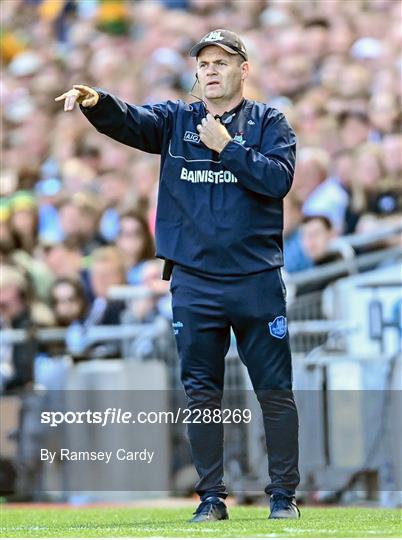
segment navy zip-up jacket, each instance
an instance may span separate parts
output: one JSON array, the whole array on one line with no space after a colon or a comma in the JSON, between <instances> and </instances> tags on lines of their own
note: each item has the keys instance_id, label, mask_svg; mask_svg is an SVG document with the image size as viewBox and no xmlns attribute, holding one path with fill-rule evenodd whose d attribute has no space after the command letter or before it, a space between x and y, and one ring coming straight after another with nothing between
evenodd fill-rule
<instances>
[{"instance_id":1,"label":"navy zip-up jacket","mask_svg":"<svg viewBox=\"0 0 402 540\"><path fill-rule=\"evenodd\" d=\"M207 114L203 101L189 104L180 101L141 106L130 105L99 89L100 98L96 106L89 109L81 107L82 111L98 131L120 142L147 152L161 155L161 163L156 225L156 257L170 260L199 272L222 275L242 275L282 266L283 199L291 187L294 172L296 141L295 135L282 113L264 104L244 99L239 105L222 119L232 139L220 154L209 149L200 140L196 127Z\"/></svg>"}]
</instances>

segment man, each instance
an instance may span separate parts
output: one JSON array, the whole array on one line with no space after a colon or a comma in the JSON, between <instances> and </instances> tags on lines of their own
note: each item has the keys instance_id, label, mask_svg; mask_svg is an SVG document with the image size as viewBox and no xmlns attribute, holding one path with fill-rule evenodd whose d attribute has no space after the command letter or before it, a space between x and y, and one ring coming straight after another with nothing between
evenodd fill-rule
<instances>
[{"instance_id":1,"label":"man","mask_svg":"<svg viewBox=\"0 0 402 540\"><path fill-rule=\"evenodd\" d=\"M28 330L35 326L29 300L29 285L26 278L19 269L14 266L7 264L0 266L0 329L6 328ZM1 343L0 374L0 390L12 391L25 389L32 385L34 361L37 350L37 342L31 337L24 342L12 345L6 341Z\"/></svg>"},{"instance_id":2,"label":"man","mask_svg":"<svg viewBox=\"0 0 402 540\"><path fill-rule=\"evenodd\" d=\"M314 215L304 217L301 228L301 245L307 259L311 261L311 266L313 266L329 262L339 257L339 253L333 252L330 251L330 245L336 236L336 232L333 227L331 221L324 215Z\"/></svg>"},{"instance_id":3,"label":"man","mask_svg":"<svg viewBox=\"0 0 402 540\"><path fill-rule=\"evenodd\" d=\"M171 102L140 107L129 105L109 94L80 85L55 99L65 101L65 111L72 110L77 101L90 122L100 131L125 144L162 156L156 227L157 256L165 259L173 270L171 286L175 336L181 361L181 375L191 411L220 409L223 389L224 361L230 342L230 328L234 330L240 357L247 367L256 393L262 407L268 447L270 483L265 492L271 495L271 518L299 518L294 493L299 481L298 464L298 417L291 387L291 359L286 320L285 293L280 271L282 264L282 200L291 187L295 157L295 137L283 114L267 105L243 99L243 87L249 72L246 49L237 35L230 31L219 29L207 34L189 52L197 61L197 80L202 99L196 103ZM192 522L228 519L225 501L227 493L223 480L223 423L189 424L189 437L196 468L200 477L195 489L202 499Z\"/></svg>"},{"instance_id":4,"label":"man","mask_svg":"<svg viewBox=\"0 0 402 540\"><path fill-rule=\"evenodd\" d=\"M284 241L285 267L287 272L291 273L306 270L318 265L328 263L333 261L339 259L340 255L339 251L331 251L331 243L337 235L336 231L327 216L321 215L301 216L299 224ZM309 291L311 284L307 284ZM289 214L292 210L291 207Z\"/></svg>"}]
</instances>

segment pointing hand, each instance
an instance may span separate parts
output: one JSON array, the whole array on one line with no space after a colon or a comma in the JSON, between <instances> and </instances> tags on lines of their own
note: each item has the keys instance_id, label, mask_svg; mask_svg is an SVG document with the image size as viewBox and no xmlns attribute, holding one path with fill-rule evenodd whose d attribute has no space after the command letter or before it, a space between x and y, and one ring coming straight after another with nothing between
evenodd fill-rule
<instances>
[{"instance_id":1,"label":"pointing hand","mask_svg":"<svg viewBox=\"0 0 402 540\"><path fill-rule=\"evenodd\" d=\"M92 88L88 86L82 85L73 85L72 89L55 98L55 101L60 101L64 100L64 111L70 111L74 109L75 103L81 104L85 107L90 108L94 107L97 103L99 99L99 94Z\"/></svg>"}]
</instances>

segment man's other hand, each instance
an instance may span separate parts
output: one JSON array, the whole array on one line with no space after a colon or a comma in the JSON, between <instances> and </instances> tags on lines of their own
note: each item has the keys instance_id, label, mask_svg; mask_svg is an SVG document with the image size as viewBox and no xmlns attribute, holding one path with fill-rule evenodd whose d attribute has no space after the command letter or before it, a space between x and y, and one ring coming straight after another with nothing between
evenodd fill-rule
<instances>
[{"instance_id":1,"label":"man's other hand","mask_svg":"<svg viewBox=\"0 0 402 540\"><path fill-rule=\"evenodd\" d=\"M60 101L64 100L64 111L69 111L73 110L76 102L81 105L85 107L90 108L94 107L97 103L99 99L99 95L93 88L83 85L73 85L72 89L55 98L55 101Z\"/></svg>"},{"instance_id":2,"label":"man's other hand","mask_svg":"<svg viewBox=\"0 0 402 540\"><path fill-rule=\"evenodd\" d=\"M224 126L209 113L208 113L206 117L202 119L201 124L197 125L197 129L200 135L201 141L209 148L219 153L224 149L227 144L231 139L230 135Z\"/></svg>"}]
</instances>

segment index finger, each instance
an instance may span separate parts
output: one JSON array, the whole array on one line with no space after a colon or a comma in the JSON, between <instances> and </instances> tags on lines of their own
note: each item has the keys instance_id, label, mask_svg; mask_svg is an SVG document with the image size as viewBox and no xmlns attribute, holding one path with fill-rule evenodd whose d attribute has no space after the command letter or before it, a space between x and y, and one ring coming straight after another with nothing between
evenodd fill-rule
<instances>
[{"instance_id":1,"label":"index finger","mask_svg":"<svg viewBox=\"0 0 402 540\"><path fill-rule=\"evenodd\" d=\"M65 99L65 98L67 94L68 93L64 93L61 95L56 97L55 100L55 101L59 101L63 99Z\"/></svg>"},{"instance_id":2,"label":"index finger","mask_svg":"<svg viewBox=\"0 0 402 540\"><path fill-rule=\"evenodd\" d=\"M71 94L69 93L66 98L64 105L64 110L67 111L73 110L78 96L74 94Z\"/></svg>"}]
</instances>

